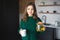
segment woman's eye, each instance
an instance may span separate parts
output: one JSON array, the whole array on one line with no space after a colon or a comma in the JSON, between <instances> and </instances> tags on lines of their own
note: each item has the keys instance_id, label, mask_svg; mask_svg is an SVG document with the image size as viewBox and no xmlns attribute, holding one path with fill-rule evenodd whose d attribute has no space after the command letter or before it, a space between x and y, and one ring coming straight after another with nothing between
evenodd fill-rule
<instances>
[{"instance_id":1,"label":"woman's eye","mask_svg":"<svg viewBox=\"0 0 60 40\"><path fill-rule=\"evenodd\" d=\"M30 9L33 10L35 9Z\"/></svg>"},{"instance_id":2,"label":"woman's eye","mask_svg":"<svg viewBox=\"0 0 60 40\"><path fill-rule=\"evenodd\" d=\"M26 10L35 10L33 9L27 8L29 9Z\"/></svg>"},{"instance_id":3,"label":"woman's eye","mask_svg":"<svg viewBox=\"0 0 60 40\"><path fill-rule=\"evenodd\" d=\"M31 9L26 9L29 10Z\"/></svg>"}]
</instances>

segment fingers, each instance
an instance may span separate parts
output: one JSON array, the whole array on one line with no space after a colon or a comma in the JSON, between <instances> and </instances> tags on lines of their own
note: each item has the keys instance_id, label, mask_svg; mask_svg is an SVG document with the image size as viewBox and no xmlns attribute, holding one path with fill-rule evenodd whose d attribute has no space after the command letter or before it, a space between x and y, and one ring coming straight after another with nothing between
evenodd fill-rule
<instances>
[{"instance_id":1,"label":"fingers","mask_svg":"<svg viewBox=\"0 0 60 40\"><path fill-rule=\"evenodd\" d=\"M43 23L44 22L39 22L36 24L38 24L42 25Z\"/></svg>"}]
</instances>

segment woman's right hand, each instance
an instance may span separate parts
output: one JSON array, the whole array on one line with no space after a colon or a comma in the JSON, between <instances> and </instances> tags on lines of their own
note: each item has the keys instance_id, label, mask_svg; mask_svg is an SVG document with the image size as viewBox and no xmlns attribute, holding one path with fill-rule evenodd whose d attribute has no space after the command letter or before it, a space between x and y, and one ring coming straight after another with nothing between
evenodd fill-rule
<instances>
[{"instance_id":1,"label":"woman's right hand","mask_svg":"<svg viewBox=\"0 0 60 40\"><path fill-rule=\"evenodd\" d=\"M26 35L26 29L20 29L19 34L23 37L27 36Z\"/></svg>"},{"instance_id":2,"label":"woman's right hand","mask_svg":"<svg viewBox=\"0 0 60 40\"><path fill-rule=\"evenodd\" d=\"M43 22L39 22L41 21L37 22L37 24L42 25L43 25Z\"/></svg>"}]
</instances>

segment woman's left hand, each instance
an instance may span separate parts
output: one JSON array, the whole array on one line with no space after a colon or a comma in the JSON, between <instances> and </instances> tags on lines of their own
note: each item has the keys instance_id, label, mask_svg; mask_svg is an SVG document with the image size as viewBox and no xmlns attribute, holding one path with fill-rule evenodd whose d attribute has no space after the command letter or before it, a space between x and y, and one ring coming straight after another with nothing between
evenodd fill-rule
<instances>
[{"instance_id":1,"label":"woman's left hand","mask_svg":"<svg viewBox=\"0 0 60 40\"><path fill-rule=\"evenodd\" d=\"M42 25L43 23L44 22L40 22L40 21L36 24Z\"/></svg>"}]
</instances>

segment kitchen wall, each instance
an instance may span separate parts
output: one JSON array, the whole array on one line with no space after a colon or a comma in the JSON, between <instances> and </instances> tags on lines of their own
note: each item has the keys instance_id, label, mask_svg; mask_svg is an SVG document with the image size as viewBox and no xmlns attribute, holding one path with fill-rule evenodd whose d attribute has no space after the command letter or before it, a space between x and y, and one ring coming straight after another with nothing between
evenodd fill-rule
<instances>
[{"instance_id":1,"label":"kitchen wall","mask_svg":"<svg viewBox=\"0 0 60 40\"><path fill-rule=\"evenodd\" d=\"M45 2L45 4L49 5L48 4L52 5L54 3L52 2L57 2L57 4L60 4L60 0L35 0L36 10L37 8L37 13L38 17L42 20L42 16L45 15L46 15L47 19L46 18L47 23L55 24L55 21L60 21L60 14L48 14L38 13L41 11L45 12L48 11L51 13L53 13L54 9L55 10L58 12L56 13L60 13L60 6L43 6L43 7L37 5L41 5L39 4L43 5L42 4L41 2ZM59 39L60 39L60 31L59 33L60 29L57 29L56 32L56 36L57 34L56 38Z\"/></svg>"},{"instance_id":2,"label":"kitchen wall","mask_svg":"<svg viewBox=\"0 0 60 40\"><path fill-rule=\"evenodd\" d=\"M60 14L41 14L38 12L43 11L45 12L48 11L52 13L54 9L55 10L59 13L60 13L60 6L51 6L41 7L37 5L40 5L41 2L46 2L46 4L54 4L52 3L56 1L58 5L59 3L60 5L59 1L60 3L60 0L35 0L35 4L37 9L37 13L38 15L42 20L41 16L42 18L42 15L46 15L47 17L47 23L53 23L54 24L57 19L59 21Z\"/></svg>"}]
</instances>

